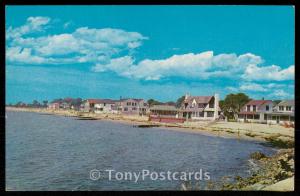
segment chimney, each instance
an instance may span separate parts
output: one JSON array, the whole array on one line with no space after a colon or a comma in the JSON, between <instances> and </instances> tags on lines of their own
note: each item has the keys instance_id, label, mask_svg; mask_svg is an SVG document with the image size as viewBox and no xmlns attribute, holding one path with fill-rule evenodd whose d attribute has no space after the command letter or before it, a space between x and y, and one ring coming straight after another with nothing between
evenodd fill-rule
<instances>
[{"instance_id":1,"label":"chimney","mask_svg":"<svg viewBox=\"0 0 300 196\"><path fill-rule=\"evenodd\" d=\"M189 92L188 94L187 92L185 95L185 100L187 100L190 96Z\"/></svg>"},{"instance_id":2,"label":"chimney","mask_svg":"<svg viewBox=\"0 0 300 196\"><path fill-rule=\"evenodd\" d=\"M215 92L214 99L215 97L214 106L214 118L215 120L218 119L219 115L218 113L219 105L219 94L216 94Z\"/></svg>"}]
</instances>

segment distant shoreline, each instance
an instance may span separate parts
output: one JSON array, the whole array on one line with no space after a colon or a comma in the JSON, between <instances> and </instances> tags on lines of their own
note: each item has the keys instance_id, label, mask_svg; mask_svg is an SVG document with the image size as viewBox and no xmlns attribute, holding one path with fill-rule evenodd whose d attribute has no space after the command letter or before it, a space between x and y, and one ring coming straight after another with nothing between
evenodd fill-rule
<instances>
[{"instance_id":1,"label":"distant shoreline","mask_svg":"<svg viewBox=\"0 0 300 196\"><path fill-rule=\"evenodd\" d=\"M32 112L44 114L63 116L68 117L85 118L89 118L97 120L102 120L127 124L139 126L140 125L156 125L160 128L165 129L183 132L194 133L216 136L219 136L227 138L233 138L250 140L259 141L266 141L266 137L276 137L286 141L294 140L294 128L285 128L278 125L272 125L272 128L268 125L264 124L224 122L211 123L206 121L206 122L177 123L165 123L148 121L148 116L127 115L113 114L101 114L87 113L70 110L53 110L45 108L28 108L6 107L6 111L17 111ZM262 130L253 130L253 127L255 127ZM276 133L273 133L273 129L275 130L276 127ZM268 129L268 131L260 131Z\"/></svg>"}]
</instances>

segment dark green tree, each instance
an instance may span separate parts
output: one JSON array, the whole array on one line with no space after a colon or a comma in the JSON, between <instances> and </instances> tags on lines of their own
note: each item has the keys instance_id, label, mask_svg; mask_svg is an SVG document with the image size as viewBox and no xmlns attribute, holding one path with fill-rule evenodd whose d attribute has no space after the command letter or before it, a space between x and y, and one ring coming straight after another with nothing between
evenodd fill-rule
<instances>
[{"instance_id":1,"label":"dark green tree","mask_svg":"<svg viewBox=\"0 0 300 196\"><path fill-rule=\"evenodd\" d=\"M39 107L40 105L40 103L36 100L34 100L32 104L33 107Z\"/></svg>"},{"instance_id":2,"label":"dark green tree","mask_svg":"<svg viewBox=\"0 0 300 196\"><path fill-rule=\"evenodd\" d=\"M224 115L230 119L237 119L237 115L238 113L245 104L251 100L246 94L242 93L239 93L235 94L230 94L225 97L225 99L219 102L220 107L224 113Z\"/></svg>"},{"instance_id":3,"label":"dark green tree","mask_svg":"<svg viewBox=\"0 0 300 196\"><path fill-rule=\"evenodd\" d=\"M166 105L175 106L176 106L176 103L172 101L167 101L169 102L165 102Z\"/></svg>"},{"instance_id":4,"label":"dark green tree","mask_svg":"<svg viewBox=\"0 0 300 196\"><path fill-rule=\"evenodd\" d=\"M44 100L43 103L43 107L47 107L48 101L49 100Z\"/></svg>"},{"instance_id":5,"label":"dark green tree","mask_svg":"<svg viewBox=\"0 0 300 196\"><path fill-rule=\"evenodd\" d=\"M185 96L181 96L181 97L177 99L176 103L176 107L179 108L181 107L181 105L185 98Z\"/></svg>"},{"instance_id":6,"label":"dark green tree","mask_svg":"<svg viewBox=\"0 0 300 196\"><path fill-rule=\"evenodd\" d=\"M149 99L147 102L149 105L150 106L162 104L162 103L158 101L153 99Z\"/></svg>"},{"instance_id":7,"label":"dark green tree","mask_svg":"<svg viewBox=\"0 0 300 196\"><path fill-rule=\"evenodd\" d=\"M281 101L282 100L274 100L273 103L274 101L275 105L279 104Z\"/></svg>"}]
</instances>

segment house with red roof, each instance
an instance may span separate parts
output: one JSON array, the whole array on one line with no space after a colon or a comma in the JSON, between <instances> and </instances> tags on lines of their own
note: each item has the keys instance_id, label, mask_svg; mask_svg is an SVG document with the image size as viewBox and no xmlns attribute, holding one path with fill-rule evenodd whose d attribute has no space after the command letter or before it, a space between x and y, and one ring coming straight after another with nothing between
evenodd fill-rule
<instances>
[{"instance_id":1,"label":"house with red roof","mask_svg":"<svg viewBox=\"0 0 300 196\"><path fill-rule=\"evenodd\" d=\"M221 114L221 110L219 106L219 96L220 95L216 94L213 96L191 96L188 94L186 94L181 106L180 117L187 118L185 119L200 120L214 120L219 119L219 115Z\"/></svg>"},{"instance_id":2,"label":"house with red roof","mask_svg":"<svg viewBox=\"0 0 300 196\"><path fill-rule=\"evenodd\" d=\"M238 115L238 121L241 122L250 122L267 123L268 119L268 116L272 114L274 105L272 100L252 100L250 101L244 105Z\"/></svg>"}]
</instances>

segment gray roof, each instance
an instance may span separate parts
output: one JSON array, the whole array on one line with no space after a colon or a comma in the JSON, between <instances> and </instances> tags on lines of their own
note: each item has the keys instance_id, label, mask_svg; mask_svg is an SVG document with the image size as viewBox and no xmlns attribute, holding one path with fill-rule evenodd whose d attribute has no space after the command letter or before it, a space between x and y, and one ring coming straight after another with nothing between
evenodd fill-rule
<instances>
[{"instance_id":1,"label":"gray roof","mask_svg":"<svg viewBox=\"0 0 300 196\"><path fill-rule=\"evenodd\" d=\"M175 107L176 106L167 105L152 105L154 106L150 107L150 110L156 110L171 111L178 111L180 110Z\"/></svg>"},{"instance_id":2,"label":"gray roof","mask_svg":"<svg viewBox=\"0 0 300 196\"><path fill-rule=\"evenodd\" d=\"M278 106L294 106L294 100L284 100L279 103L278 102Z\"/></svg>"},{"instance_id":3,"label":"gray roof","mask_svg":"<svg viewBox=\"0 0 300 196\"><path fill-rule=\"evenodd\" d=\"M185 100L183 101L186 103L192 103L193 99L194 101L194 98L197 103L209 103L209 102L213 96L191 96L189 97Z\"/></svg>"}]
</instances>

